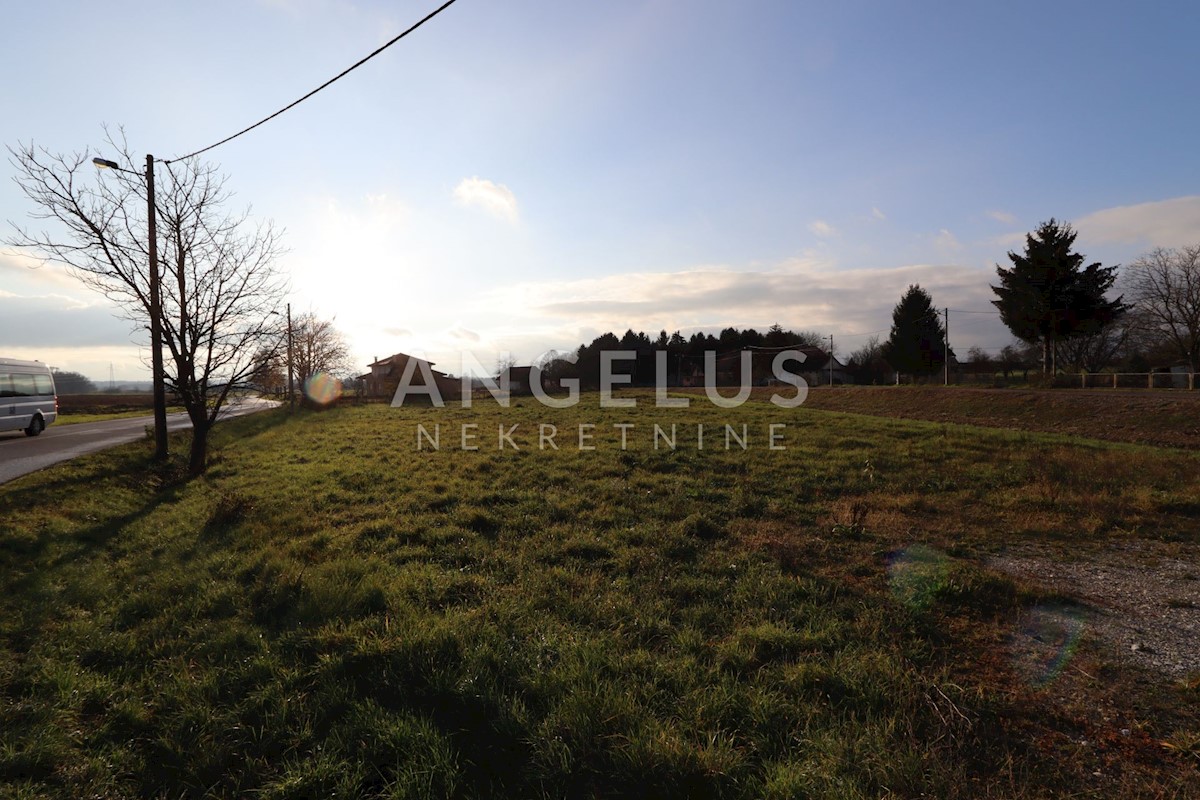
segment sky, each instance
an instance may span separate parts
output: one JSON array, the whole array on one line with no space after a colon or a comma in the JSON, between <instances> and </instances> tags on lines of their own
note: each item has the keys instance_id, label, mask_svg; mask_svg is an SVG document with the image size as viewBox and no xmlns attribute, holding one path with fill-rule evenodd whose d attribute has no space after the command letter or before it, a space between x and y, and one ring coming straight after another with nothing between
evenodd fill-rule
<instances>
[{"instance_id":1,"label":"sky","mask_svg":"<svg viewBox=\"0 0 1200 800\"><path fill-rule=\"evenodd\" d=\"M833 334L836 352L847 357L874 333L886 338L892 309L910 283L928 289L937 308L949 308L951 346L999 349L1013 338L989 309L996 269L1042 220L1067 220L1079 230L1076 250L1107 265L1125 264L1151 249L1200 242L1200 159L1196 150L1199 4L1179 2L802 2L798 0L505 0L459 0L430 23L291 111L204 155L227 174L235 205L284 229L286 252L277 263L290 285L279 303L335 320L361 365L398 351L423 355L448 372L460 372L463 350L488 369L503 352L527 363L550 349L569 350L607 330L683 331L771 326ZM278 110L363 57L438 6L437 0L217 0L201 3L47 1L12 5L0 30L0 141L105 156L104 129L123 128L132 151L169 159L207 146ZM147 378L146 338L114 306L56 266L37 266L37 255L0 244L0 355L41 360L101 380ZM0 239L11 239L15 225L45 227L13 180L0 181Z\"/></svg>"}]
</instances>

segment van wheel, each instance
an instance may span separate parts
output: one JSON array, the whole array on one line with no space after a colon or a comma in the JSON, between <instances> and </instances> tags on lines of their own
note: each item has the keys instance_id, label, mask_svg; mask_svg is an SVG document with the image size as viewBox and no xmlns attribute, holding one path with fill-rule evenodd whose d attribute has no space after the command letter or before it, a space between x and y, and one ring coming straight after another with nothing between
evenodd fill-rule
<instances>
[{"instance_id":1,"label":"van wheel","mask_svg":"<svg viewBox=\"0 0 1200 800\"><path fill-rule=\"evenodd\" d=\"M24 431L27 436L32 437L36 437L44 430L45 426L43 418L39 416L35 416L31 421L30 426Z\"/></svg>"}]
</instances>

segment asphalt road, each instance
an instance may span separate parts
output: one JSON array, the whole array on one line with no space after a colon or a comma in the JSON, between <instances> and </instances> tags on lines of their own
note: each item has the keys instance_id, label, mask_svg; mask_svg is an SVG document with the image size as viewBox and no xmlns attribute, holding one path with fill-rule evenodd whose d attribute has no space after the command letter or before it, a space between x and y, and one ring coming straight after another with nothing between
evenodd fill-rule
<instances>
[{"instance_id":1,"label":"asphalt road","mask_svg":"<svg viewBox=\"0 0 1200 800\"><path fill-rule=\"evenodd\" d=\"M145 428L154 423L151 416L66 425L51 424L39 437L27 437L20 431L0 433L0 484L60 462L85 454L145 438ZM218 419L240 416L273 407L277 403L257 398L250 398L225 406ZM185 413L168 414L168 431L174 431L189 428L192 424Z\"/></svg>"}]
</instances>

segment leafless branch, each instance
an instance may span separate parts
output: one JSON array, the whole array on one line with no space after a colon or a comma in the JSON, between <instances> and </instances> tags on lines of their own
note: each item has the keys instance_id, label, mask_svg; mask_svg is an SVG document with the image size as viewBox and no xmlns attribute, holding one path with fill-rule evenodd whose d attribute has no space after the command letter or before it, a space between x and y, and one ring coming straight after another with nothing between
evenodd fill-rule
<instances>
[{"instance_id":1,"label":"leafless branch","mask_svg":"<svg viewBox=\"0 0 1200 800\"><path fill-rule=\"evenodd\" d=\"M163 343L169 355L164 366L166 384L178 394L194 425L192 470L203 470L208 430L232 388L245 384L256 365L255 354L278 346L278 326L270 319L287 287L273 264L282 251L280 233L269 223L253 223L247 211L231 214L226 179L211 165L194 159L172 163L156 175L155 207L157 222ZM117 303L128 318L148 327L151 305L150 292L147 187L144 174L129 168L98 176L87 153L55 154L29 143L8 148L20 187L33 206L31 218L48 224L43 232L18 227L9 244L33 251L43 261L63 264L84 283ZM106 135L106 153L122 164L137 164L123 135Z\"/></svg>"}]
</instances>

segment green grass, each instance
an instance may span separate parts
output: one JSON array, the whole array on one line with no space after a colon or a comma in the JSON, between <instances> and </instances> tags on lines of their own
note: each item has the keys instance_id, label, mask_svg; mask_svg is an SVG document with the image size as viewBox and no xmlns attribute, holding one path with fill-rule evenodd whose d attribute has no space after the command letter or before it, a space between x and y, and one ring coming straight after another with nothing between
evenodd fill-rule
<instances>
[{"instance_id":1,"label":"green grass","mask_svg":"<svg viewBox=\"0 0 1200 800\"><path fill-rule=\"evenodd\" d=\"M1093 767L1068 745L1087 723L1084 710L1025 679L1004 654L1005 638L1033 593L979 567L977 555L1019 540L1059 541L1074 549L1123 538L1194 539L1198 460L1186 454L1020 433L777 408L760 402L727 412L696 401L686 410L653 409L643 394L638 409L596 410L594 395L574 410L552 411L527 398L508 410L482 402L474 409L347 407L321 413L263 413L217 426L213 464L204 478L187 481L179 464L151 467L143 443L78 460L0 488L0 714L0 782L13 796L434 797L1036 797L1082 788ZM1185 743L1125 754L1109 796L1188 794L1196 789L1194 688L1169 696L1156 738ZM416 424L441 425L441 450L416 449ZM679 424L678 449L654 449L653 425ZM748 425L749 449L723 449L726 424ZM537 448L540 422L558 424L560 450ZM593 452L574 447L578 423L595 423ZM477 452L458 449L463 422L478 424ZM782 451L767 449L771 423L785 423ZM501 422L520 447L496 448ZM622 450L616 423L634 423ZM694 446L697 423L707 428L705 449Z\"/></svg>"}]
</instances>

